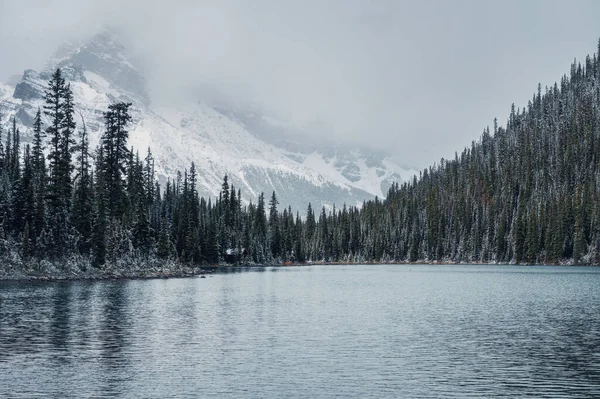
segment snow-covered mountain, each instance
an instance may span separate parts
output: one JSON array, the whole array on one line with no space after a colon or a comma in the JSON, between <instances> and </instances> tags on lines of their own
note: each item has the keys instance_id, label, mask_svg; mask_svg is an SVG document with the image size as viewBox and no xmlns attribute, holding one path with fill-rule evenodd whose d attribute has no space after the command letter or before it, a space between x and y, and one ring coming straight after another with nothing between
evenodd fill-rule
<instances>
[{"instance_id":1,"label":"snow-covered mountain","mask_svg":"<svg viewBox=\"0 0 600 399\"><path fill-rule=\"evenodd\" d=\"M144 77L132 63L124 47L115 35L109 32L102 32L84 44L70 44L61 46L42 71L26 70L20 79L11 78L6 84L0 83L0 107L1 123L7 127L9 119L15 116L22 133L22 141L26 143L31 140L31 127L36 110L42 105L43 92L53 70L60 66L73 90L79 116L84 118L88 129L92 148L96 146L103 131L103 113L109 104L121 100L132 102L133 122L130 131L130 145L139 151L142 158L150 146L156 161L156 169L160 179L172 178L194 161L198 170L200 195L217 196L225 173L236 187L241 189L244 199L255 201L261 191L268 197L272 191L276 191L281 205L289 205L302 212L310 201L315 207L347 204L355 205L375 196L383 197L392 182L409 179L416 171L402 168L384 154L368 150L321 143L302 138L302 134L266 115L198 101L182 105L154 107L151 103Z\"/></svg>"}]
</instances>

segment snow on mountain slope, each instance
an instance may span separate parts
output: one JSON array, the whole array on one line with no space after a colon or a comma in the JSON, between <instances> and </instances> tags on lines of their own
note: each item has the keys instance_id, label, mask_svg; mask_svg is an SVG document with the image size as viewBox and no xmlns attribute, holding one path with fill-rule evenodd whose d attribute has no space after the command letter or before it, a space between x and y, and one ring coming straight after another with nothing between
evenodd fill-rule
<instances>
[{"instance_id":1,"label":"snow on mountain slope","mask_svg":"<svg viewBox=\"0 0 600 399\"><path fill-rule=\"evenodd\" d=\"M317 170L329 179L336 181L350 181L352 186L382 198L386 194L385 190L390 187L392 182L408 180L417 172L403 170L388 159L382 160L380 165L373 166L368 164L369 161L357 154L355 158L349 160L345 156L337 154L331 158L324 157L324 155L316 151L307 155L301 163L312 170Z\"/></svg>"},{"instance_id":2,"label":"snow on mountain slope","mask_svg":"<svg viewBox=\"0 0 600 399\"><path fill-rule=\"evenodd\" d=\"M0 84L0 99L4 99L10 97L14 91L14 87L11 86L7 84L1 83Z\"/></svg>"},{"instance_id":3,"label":"snow on mountain slope","mask_svg":"<svg viewBox=\"0 0 600 399\"><path fill-rule=\"evenodd\" d=\"M63 45L41 73L28 69L14 88L6 84L0 84L0 113L4 126L15 115L25 143L31 140L31 125L37 108L42 106L43 92L54 68L61 67L73 90L78 112L77 121L84 117L90 136L90 145L94 148L98 143L103 130L103 113L111 103L122 100L133 102L129 144L144 157L149 146L155 158L155 166L160 179L175 178L178 171L182 171L194 162L198 171L199 193L206 196L218 195L223 177L226 173L234 185L242 190L243 197L254 202L261 191L267 196L275 190L283 207L289 205L302 212L310 201L316 207L346 204L356 205L376 195L382 197L391 183L409 178L415 171L404 170L383 155L360 149L345 149L306 142L283 139L281 133L282 126L267 116L241 117L239 113L200 102L156 108L151 106L143 77L127 58L125 50L112 33L102 32L85 44Z\"/></svg>"},{"instance_id":4,"label":"snow on mountain slope","mask_svg":"<svg viewBox=\"0 0 600 399\"><path fill-rule=\"evenodd\" d=\"M367 192L374 196L383 197L392 183L404 181L419 173L416 169L401 167L383 152L362 148L348 144L341 145L321 139L317 142L308 138L315 136L307 133L306 128L300 128L289 123L263 114L256 110L227 109L220 104L216 109L244 126L248 131L261 140L287 151L287 156L297 162L302 164L334 181L342 181L351 186ZM307 138L299 141L298 137Z\"/></svg>"}]
</instances>

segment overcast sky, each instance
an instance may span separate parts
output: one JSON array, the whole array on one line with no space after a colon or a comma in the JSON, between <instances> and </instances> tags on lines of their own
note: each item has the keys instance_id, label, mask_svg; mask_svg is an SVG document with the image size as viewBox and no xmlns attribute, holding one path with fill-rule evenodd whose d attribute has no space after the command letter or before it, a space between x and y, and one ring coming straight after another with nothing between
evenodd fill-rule
<instances>
[{"instance_id":1,"label":"overcast sky","mask_svg":"<svg viewBox=\"0 0 600 399\"><path fill-rule=\"evenodd\" d=\"M29 68L39 69L58 44L66 40L88 37L107 25L119 30L142 65L156 102L167 102L193 87L210 87L240 102L251 102L298 124L327 126L333 138L390 150L401 163L424 167L469 145L496 116L503 125L512 102L523 107L541 82L543 86L552 84L567 72L574 57L584 60L586 54L595 52L600 31L600 1L507 1L304 0L300 1L253 0L179 0L160 1L0 0L0 81Z\"/></svg>"}]
</instances>

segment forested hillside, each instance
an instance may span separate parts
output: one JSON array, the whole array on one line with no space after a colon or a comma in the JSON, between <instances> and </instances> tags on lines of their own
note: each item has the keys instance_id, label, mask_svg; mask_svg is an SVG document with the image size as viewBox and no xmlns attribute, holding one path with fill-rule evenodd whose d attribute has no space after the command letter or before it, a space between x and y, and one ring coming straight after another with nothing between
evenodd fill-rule
<instances>
[{"instance_id":1,"label":"forested hillside","mask_svg":"<svg viewBox=\"0 0 600 399\"><path fill-rule=\"evenodd\" d=\"M309 203L304 218L284 205L280 211L275 192L266 201L262 193L256 203L244 204L240 191L228 183L226 175L218 198L200 198L197 191L197 176L203 172L193 165L161 189L154 176L152 153L134 154L127 146L130 103L117 103L104 110L105 129L99 149L89 150L84 118L77 114L69 84L58 69L48 84L44 106L35 118L33 143L22 146L15 121L1 121L0 156L0 252L5 264L30 270L41 260L59 263L70 260L102 270L119 264L169 261L190 265L213 264L223 262L270 264L312 261L351 262L426 261L548 263L600 263L600 114L600 59L595 55L572 65L570 74L552 87L540 87L524 109L512 108L505 128L494 121L493 127L485 129L480 139L452 160L442 160L407 183L392 186L386 199L365 202L363 206L313 210Z\"/></svg>"},{"instance_id":2,"label":"forested hillside","mask_svg":"<svg viewBox=\"0 0 600 399\"><path fill-rule=\"evenodd\" d=\"M521 263L548 263L567 262L599 264L600 260L600 168L600 61L597 55L586 57L585 63L572 63L570 74L553 86L544 88L540 86L526 107L520 110L513 105L506 126L500 128L495 120L492 130L486 128L480 139L450 161L441 160L440 164L423 171L420 177L409 184L392 187L383 206L366 207L365 212L385 213L385 222L374 230L382 232L382 253L395 259L516 262Z\"/></svg>"}]
</instances>

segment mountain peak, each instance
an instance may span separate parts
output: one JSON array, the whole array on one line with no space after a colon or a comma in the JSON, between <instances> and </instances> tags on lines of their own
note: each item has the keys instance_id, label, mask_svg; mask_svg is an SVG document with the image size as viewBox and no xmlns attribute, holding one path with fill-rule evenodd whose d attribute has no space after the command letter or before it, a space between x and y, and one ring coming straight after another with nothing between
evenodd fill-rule
<instances>
[{"instance_id":1,"label":"mountain peak","mask_svg":"<svg viewBox=\"0 0 600 399\"><path fill-rule=\"evenodd\" d=\"M70 42L62 44L51 58L47 64L46 70L50 71L56 68L72 68L76 70L87 71L100 75L104 79L145 104L149 104L149 98L146 81L135 65L131 62L129 54L119 35L109 30L104 30L94 35L88 42Z\"/></svg>"},{"instance_id":2,"label":"mountain peak","mask_svg":"<svg viewBox=\"0 0 600 399\"><path fill-rule=\"evenodd\" d=\"M259 107L250 105L246 107L223 99L222 106L189 100L172 104L165 102L160 107L147 102L145 79L130 59L127 47L116 33L103 31L83 43L64 43L50 61L48 68L40 72L27 69L15 87L0 84L0 112L3 124L13 116L23 133L22 142L31 142L31 127L38 108L43 105L44 91L54 69L60 68L71 87L78 112L85 121L91 148L99 144L104 130L103 112L112 103L119 101L130 101L134 103L128 145L143 153L150 147L154 157L156 174L159 179L175 178L177 172L189 167L193 161L202 173L198 173L197 190L203 196L218 196L223 176L227 173L231 184L242 190L244 201L255 201L261 192L269 193L276 191L280 201L300 211L310 202L317 207L339 204L359 205L364 198L382 197L392 182L402 180L413 172L403 170L382 155L331 145L321 138L312 143L308 138L308 133L292 123L267 114Z\"/></svg>"}]
</instances>

